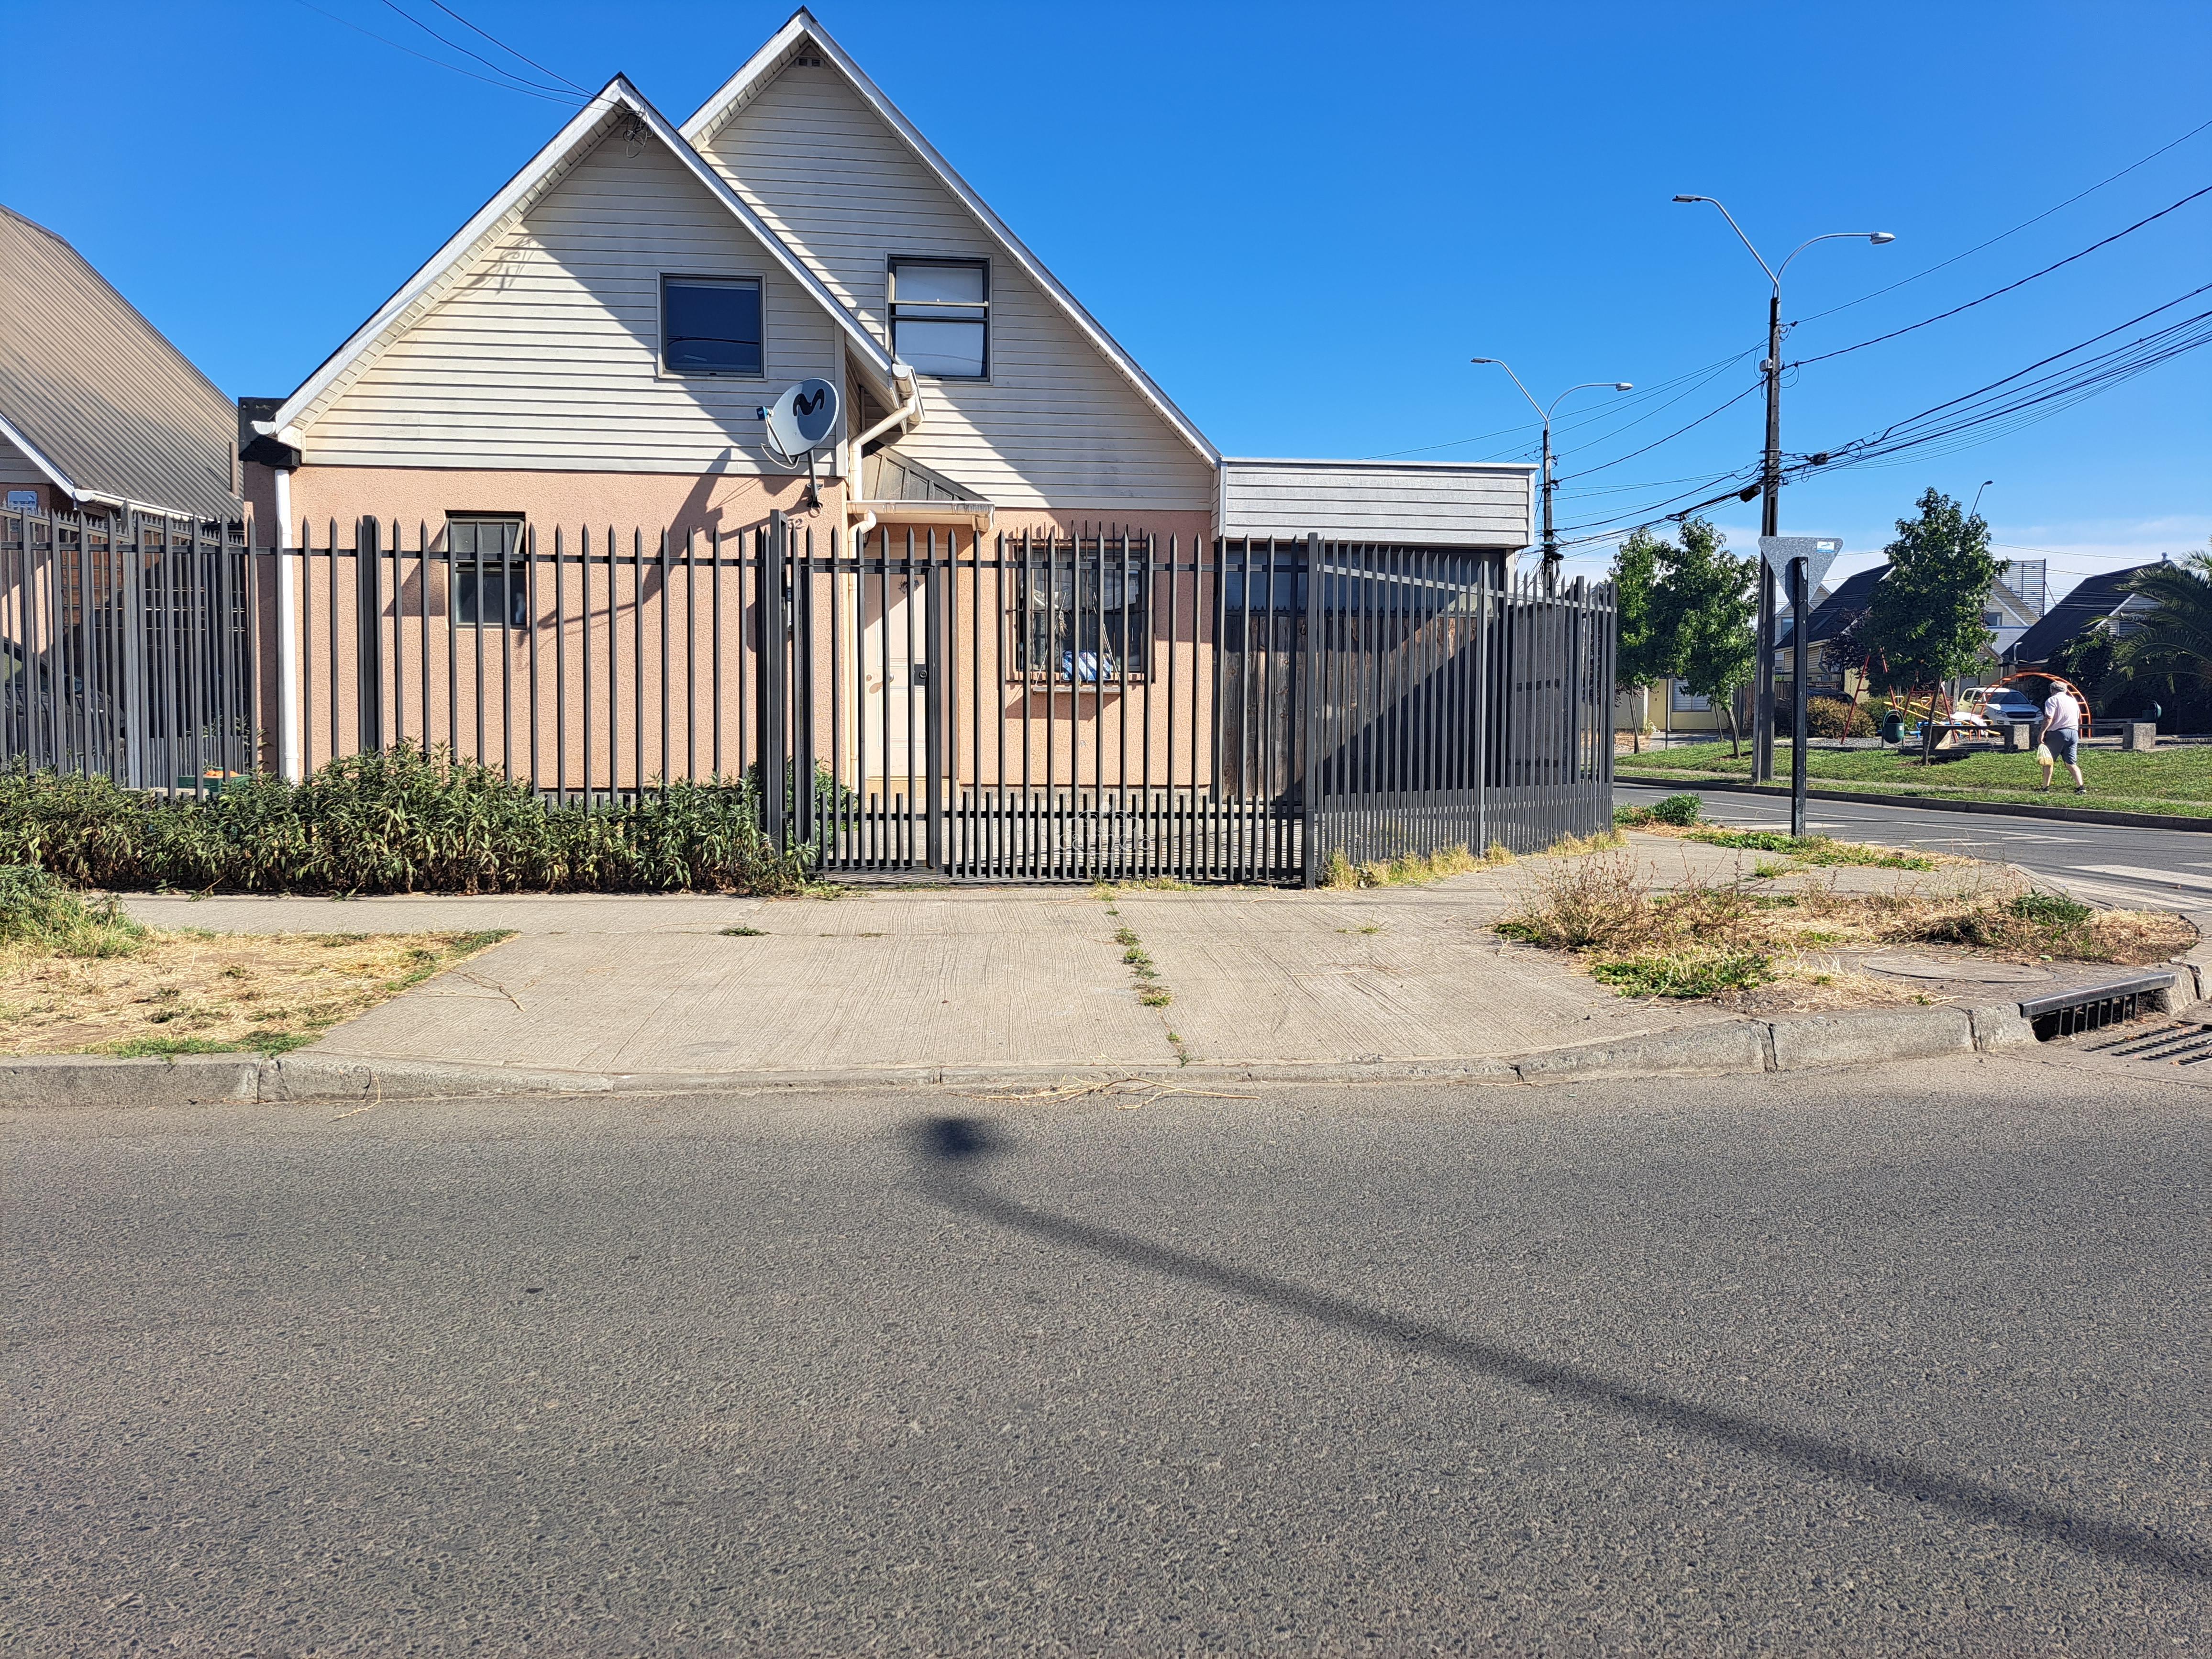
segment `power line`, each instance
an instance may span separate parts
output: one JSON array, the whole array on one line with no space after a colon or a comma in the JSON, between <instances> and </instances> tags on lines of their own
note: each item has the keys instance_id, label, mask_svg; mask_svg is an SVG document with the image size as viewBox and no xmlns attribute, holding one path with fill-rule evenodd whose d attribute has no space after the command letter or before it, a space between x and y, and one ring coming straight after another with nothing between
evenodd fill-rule
<instances>
[{"instance_id":1,"label":"power line","mask_svg":"<svg viewBox=\"0 0 2212 1659\"><path fill-rule=\"evenodd\" d=\"M503 76L522 87L533 87L544 92L558 92L561 77L552 76L551 80L534 82L504 68L471 49L445 36L392 0L380 0L386 8L440 43L470 58L497 75ZM574 88L580 94L584 89Z\"/></svg>"},{"instance_id":2,"label":"power line","mask_svg":"<svg viewBox=\"0 0 2212 1659\"><path fill-rule=\"evenodd\" d=\"M431 3L476 33L520 61L581 93L588 94L589 89L580 86L516 50L480 27L439 0L430 0Z\"/></svg>"},{"instance_id":3,"label":"power line","mask_svg":"<svg viewBox=\"0 0 2212 1659\"><path fill-rule=\"evenodd\" d=\"M1792 323L1790 327L1829 316L1899 289L1975 254L2045 219L2133 172L2170 150L2211 128L2212 120L2205 121L2134 162L2040 213L1958 254L1879 289Z\"/></svg>"},{"instance_id":4,"label":"power line","mask_svg":"<svg viewBox=\"0 0 2212 1659\"><path fill-rule=\"evenodd\" d=\"M1794 362L1788 366L1796 368L1850 353L1901 336L1948 319L2014 290L2108 246L2204 196L2212 193L2212 185L2207 185L2125 228L2035 272L1988 294L1929 318L1844 348Z\"/></svg>"},{"instance_id":5,"label":"power line","mask_svg":"<svg viewBox=\"0 0 2212 1659\"><path fill-rule=\"evenodd\" d=\"M587 99L545 92L512 79L496 80L410 48L312 3L312 0L295 0L295 3L317 15L410 56L486 84L566 106L578 106L588 102Z\"/></svg>"},{"instance_id":6,"label":"power line","mask_svg":"<svg viewBox=\"0 0 2212 1659\"><path fill-rule=\"evenodd\" d=\"M1555 482L1565 483L1569 478L1584 477L1609 468L1665 444L1713 418L1763 386L1763 380L1750 384L1723 403L1682 427L1638 449L1560 478Z\"/></svg>"}]
</instances>

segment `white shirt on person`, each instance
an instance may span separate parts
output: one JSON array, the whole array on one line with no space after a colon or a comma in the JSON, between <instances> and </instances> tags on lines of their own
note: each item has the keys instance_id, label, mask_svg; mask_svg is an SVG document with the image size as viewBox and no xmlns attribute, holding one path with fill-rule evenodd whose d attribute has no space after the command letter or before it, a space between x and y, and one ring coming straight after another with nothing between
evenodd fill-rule
<instances>
[{"instance_id":1,"label":"white shirt on person","mask_svg":"<svg viewBox=\"0 0 2212 1659\"><path fill-rule=\"evenodd\" d=\"M2071 696L2061 690L2055 690L2043 708L2045 732L2078 732L2080 726L2079 707Z\"/></svg>"}]
</instances>

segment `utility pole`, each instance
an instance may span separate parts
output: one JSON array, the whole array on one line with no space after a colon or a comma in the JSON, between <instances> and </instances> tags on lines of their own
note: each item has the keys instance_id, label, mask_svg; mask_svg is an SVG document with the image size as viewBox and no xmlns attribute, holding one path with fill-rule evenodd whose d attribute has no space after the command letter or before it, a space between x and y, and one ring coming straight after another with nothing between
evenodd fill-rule
<instances>
[{"instance_id":1,"label":"utility pole","mask_svg":"<svg viewBox=\"0 0 2212 1659\"><path fill-rule=\"evenodd\" d=\"M1768 783L1772 779L1776 694L1774 659L1778 629L1775 573L1760 562L1757 632L1759 652L1753 720L1753 783ZM1765 437L1761 481L1761 536L1779 535L1778 506L1781 468L1781 335L1779 276L1776 277L1770 298L1767 356L1762 366L1765 378ZM1801 643L1796 659L1802 661L1802 644L1808 624L1804 609L1793 596L1793 638ZM1803 705L1802 681L1793 680L1794 703Z\"/></svg>"},{"instance_id":2,"label":"utility pole","mask_svg":"<svg viewBox=\"0 0 2212 1659\"><path fill-rule=\"evenodd\" d=\"M1552 447L1552 416L1559 403L1576 391L1606 386L1621 393L1633 390L1632 382L1582 382L1559 394L1549 406L1539 404L1504 361L1477 356L1469 361L1475 364L1492 364L1504 368L1541 419L1541 534L1543 590L1547 595L1556 592L1558 570L1560 561L1553 518L1554 457Z\"/></svg>"},{"instance_id":3,"label":"utility pole","mask_svg":"<svg viewBox=\"0 0 2212 1659\"><path fill-rule=\"evenodd\" d=\"M1762 500L1761 537L1779 535L1778 499L1782 470L1780 408L1781 379L1781 279L1790 263L1815 241L1863 239L1878 246L1896 240L1891 233L1827 233L1807 240L1777 267L1770 267L1723 204L1711 197L1676 194L1674 203L1709 203L1719 210L1771 280L1767 353L1762 369L1765 378L1766 428L1759 491ZM1774 575L1762 562L1758 605L1758 659L1753 726L1753 782L1771 782L1774 730L1777 612ZM1793 683L1793 696L1801 725L1805 703L1803 641L1810 601L1793 599L1793 630L1800 647L1792 653L1798 675Z\"/></svg>"}]
</instances>

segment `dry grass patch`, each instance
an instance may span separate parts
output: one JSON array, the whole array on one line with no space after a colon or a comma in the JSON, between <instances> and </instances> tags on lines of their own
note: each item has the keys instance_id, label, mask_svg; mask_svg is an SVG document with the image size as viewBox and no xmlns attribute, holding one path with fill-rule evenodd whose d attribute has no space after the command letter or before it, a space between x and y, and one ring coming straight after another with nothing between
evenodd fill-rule
<instances>
[{"instance_id":1,"label":"dry grass patch","mask_svg":"<svg viewBox=\"0 0 2212 1659\"><path fill-rule=\"evenodd\" d=\"M1354 864L1340 851L1332 852L1325 864L1320 885L1331 890L1362 889L1407 884L1423 885L1451 877L1516 863L1516 856L1504 846L1494 843L1479 856L1462 843L1424 854L1407 854L1390 860Z\"/></svg>"},{"instance_id":2,"label":"dry grass patch","mask_svg":"<svg viewBox=\"0 0 2212 1659\"><path fill-rule=\"evenodd\" d=\"M0 945L0 1054L96 1053L126 1056L245 1051L279 1054L312 1042L326 1030L510 935L504 932L249 935L139 930L127 952L88 955L61 953L35 940Z\"/></svg>"},{"instance_id":3,"label":"dry grass patch","mask_svg":"<svg viewBox=\"0 0 2212 1659\"><path fill-rule=\"evenodd\" d=\"M1648 889L1632 859L1614 854L1560 864L1548 870L1496 930L1507 938L1576 954L1595 978L1626 995L1697 998L1741 996L1776 980L1830 987L1864 998L1905 995L1846 970L1826 951L1913 943L1962 946L1984 957L2140 964L2167 960L2196 940L2196 930L2179 916L2162 912L2100 911L2002 878L1964 890L1911 889L1887 894L1842 895L1816 880L1794 896L1757 895L1741 885L1691 879L1667 892Z\"/></svg>"}]
</instances>

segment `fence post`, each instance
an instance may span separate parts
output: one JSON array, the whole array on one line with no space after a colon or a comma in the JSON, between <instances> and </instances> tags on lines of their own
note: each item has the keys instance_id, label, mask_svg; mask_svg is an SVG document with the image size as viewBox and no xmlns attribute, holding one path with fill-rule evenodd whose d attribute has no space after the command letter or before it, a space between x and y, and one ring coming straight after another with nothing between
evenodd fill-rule
<instances>
[{"instance_id":1,"label":"fence post","mask_svg":"<svg viewBox=\"0 0 2212 1659\"><path fill-rule=\"evenodd\" d=\"M935 532L931 531L924 575L926 626L923 690L926 730L926 774L929 794L927 820L927 866L938 872L945 869L944 803L945 790L945 719L955 700L942 695L949 663L950 624L945 611L948 588L939 558ZM1099 720L1099 742L1103 744L1103 715ZM952 539L948 531L947 554ZM1101 561L1103 568L1103 543L1101 539Z\"/></svg>"},{"instance_id":2,"label":"fence post","mask_svg":"<svg viewBox=\"0 0 2212 1659\"><path fill-rule=\"evenodd\" d=\"M1316 665L1322 641L1316 636L1322 613L1323 580L1321 568L1321 542L1317 534L1310 532L1306 539L1304 575L1304 603L1297 608L1296 639L1299 655L1297 691L1302 710L1296 774L1299 781L1302 886L1309 890L1317 887L1320 875L1319 836L1322 784L1322 723ZM1292 589L1294 602L1299 588L1294 575Z\"/></svg>"},{"instance_id":3,"label":"fence post","mask_svg":"<svg viewBox=\"0 0 2212 1659\"><path fill-rule=\"evenodd\" d=\"M382 656L380 635L381 593L380 522L374 517L365 516L357 520L356 541L356 630L357 717L357 742L360 751L365 754L382 749Z\"/></svg>"},{"instance_id":4,"label":"fence post","mask_svg":"<svg viewBox=\"0 0 2212 1659\"><path fill-rule=\"evenodd\" d=\"M761 548L758 613L759 693L757 702L760 789L765 832L779 852L787 850L787 801L790 781L785 757L784 710L788 665L784 598L787 533L784 513L773 510Z\"/></svg>"}]
</instances>

